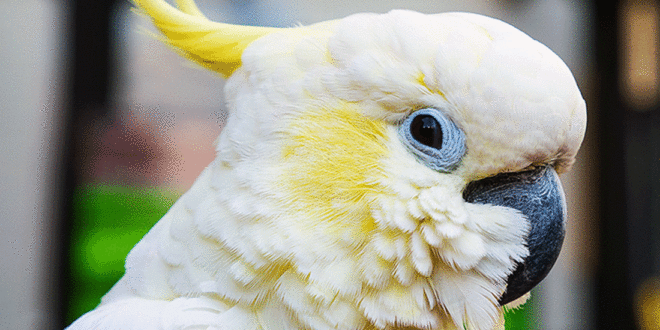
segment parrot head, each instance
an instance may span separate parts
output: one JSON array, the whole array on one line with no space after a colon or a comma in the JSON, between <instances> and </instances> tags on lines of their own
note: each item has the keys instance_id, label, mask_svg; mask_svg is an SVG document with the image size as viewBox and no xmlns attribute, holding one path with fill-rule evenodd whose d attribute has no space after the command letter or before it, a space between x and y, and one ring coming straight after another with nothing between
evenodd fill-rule
<instances>
[{"instance_id":1,"label":"parrot head","mask_svg":"<svg viewBox=\"0 0 660 330\"><path fill-rule=\"evenodd\" d=\"M357 14L343 19L289 28L268 28L231 25L209 21L191 1L179 1L177 9L159 0L134 0L163 34L161 39L189 59L228 78L225 89L229 119L217 142L217 154L210 180L217 189L215 200L223 211L198 221L196 229L234 253L226 275L252 295L246 296L229 290L221 296L241 304L281 301L291 316L305 328L363 329L401 327L491 329L501 317L502 307L520 298L545 277L558 256L565 230L566 206L558 175L570 168L583 138L586 122L585 103L568 68L551 50L508 24L495 19L468 13L422 14L401 9L384 14Z\"/></svg>"}]
</instances>

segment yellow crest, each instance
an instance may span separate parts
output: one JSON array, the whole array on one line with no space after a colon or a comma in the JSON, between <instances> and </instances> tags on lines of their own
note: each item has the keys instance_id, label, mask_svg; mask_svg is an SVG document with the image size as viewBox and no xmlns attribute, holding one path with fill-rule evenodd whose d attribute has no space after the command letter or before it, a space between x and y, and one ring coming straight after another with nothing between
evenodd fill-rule
<instances>
[{"instance_id":1,"label":"yellow crest","mask_svg":"<svg viewBox=\"0 0 660 330\"><path fill-rule=\"evenodd\" d=\"M177 8L173 7L164 0L133 0L139 9L153 20L154 25L164 34L162 40L179 51L181 55L206 68L220 73L225 77L230 76L241 64L241 56L245 48L253 41L260 37L278 30L277 28L243 26L213 22L206 18L197 7L192 0L177 0Z\"/></svg>"}]
</instances>

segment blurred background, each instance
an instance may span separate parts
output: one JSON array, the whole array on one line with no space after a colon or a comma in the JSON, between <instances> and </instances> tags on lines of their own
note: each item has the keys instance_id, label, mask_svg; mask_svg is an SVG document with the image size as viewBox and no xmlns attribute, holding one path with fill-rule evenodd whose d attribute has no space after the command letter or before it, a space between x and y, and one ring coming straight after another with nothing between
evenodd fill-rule
<instances>
[{"instance_id":1,"label":"blurred background","mask_svg":"<svg viewBox=\"0 0 660 330\"><path fill-rule=\"evenodd\" d=\"M127 0L0 0L0 172L0 329L60 329L99 303L99 299L123 273L123 260L130 249L168 209L214 157L212 143L222 128L225 118L221 78L191 65L149 36L150 24L131 11ZM493 16L512 24L554 50L569 65L588 104L588 134L572 172L562 176L569 208L568 234L557 264L534 293L532 302L509 316L508 329L660 329L660 97L659 35L660 11L658 1L567 1L563 0L429 1L244 0L197 0L200 7L211 19L230 23L284 27L333 19L363 11L384 12L398 7L422 12L467 11Z\"/></svg>"}]
</instances>

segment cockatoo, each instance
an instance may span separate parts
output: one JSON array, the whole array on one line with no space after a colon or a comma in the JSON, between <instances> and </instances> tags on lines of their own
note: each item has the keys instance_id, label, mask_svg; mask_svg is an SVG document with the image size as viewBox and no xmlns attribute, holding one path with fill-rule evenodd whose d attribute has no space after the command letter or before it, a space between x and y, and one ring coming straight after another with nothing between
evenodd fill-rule
<instances>
[{"instance_id":1,"label":"cockatoo","mask_svg":"<svg viewBox=\"0 0 660 330\"><path fill-rule=\"evenodd\" d=\"M586 107L572 74L559 57L546 47L503 21L468 13L423 14L399 9L383 14L357 14L338 20L288 28L269 28L231 25L209 21L191 0L179 0L176 8L162 0L134 0L139 10L153 20L164 41L187 58L228 78L224 88L229 116L217 143L217 156L191 187L127 256L125 276L104 296L100 305L73 323L68 329L225 329L229 330L286 329L503 329L503 308L526 298L527 292L544 278L559 254L565 230L566 205L558 174L566 171L573 162L586 130Z\"/></svg>"}]
</instances>

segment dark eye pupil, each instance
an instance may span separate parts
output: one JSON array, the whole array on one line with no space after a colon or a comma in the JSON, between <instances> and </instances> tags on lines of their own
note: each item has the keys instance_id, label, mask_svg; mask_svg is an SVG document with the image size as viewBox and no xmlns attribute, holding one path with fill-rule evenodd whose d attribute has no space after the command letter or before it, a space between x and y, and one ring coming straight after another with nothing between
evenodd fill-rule
<instances>
[{"instance_id":1,"label":"dark eye pupil","mask_svg":"<svg viewBox=\"0 0 660 330\"><path fill-rule=\"evenodd\" d=\"M440 149L442 145L443 134L439 123L433 116L427 115L419 115L412 120L410 129L412 137L422 144L433 148Z\"/></svg>"}]
</instances>

